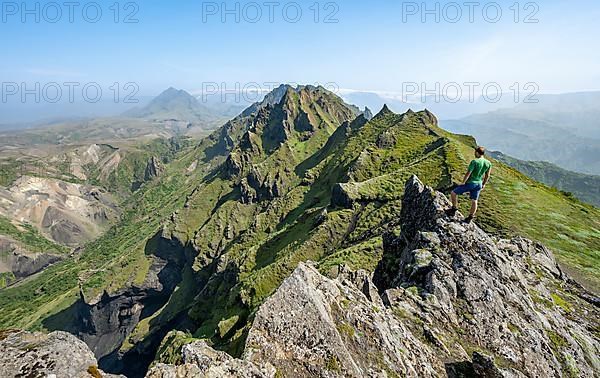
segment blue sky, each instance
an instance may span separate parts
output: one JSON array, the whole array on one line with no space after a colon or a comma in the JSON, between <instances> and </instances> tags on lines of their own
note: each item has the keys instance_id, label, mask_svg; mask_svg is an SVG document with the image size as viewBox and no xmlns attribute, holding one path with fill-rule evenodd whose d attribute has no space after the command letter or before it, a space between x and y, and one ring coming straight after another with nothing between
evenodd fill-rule
<instances>
[{"instance_id":1,"label":"blue sky","mask_svg":"<svg viewBox=\"0 0 600 378\"><path fill-rule=\"evenodd\" d=\"M21 23L22 9L15 15L4 13L0 24L2 55L0 62L0 82L32 82L67 81L109 83L137 82L142 95L153 95L170 86L197 92L205 82L247 83L256 82L336 83L339 88L370 91L397 92L405 82L499 82L506 91L513 82L536 82L542 92L564 92L600 89L600 51L597 38L600 34L600 4L596 1L538 1L535 17L539 23L525 23L521 21L536 8L523 9L527 1L520 2L519 23L514 22L514 11L509 8L517 1L497 1L503 12L498 23L487 22L482 16L482 7L490 2L482 1L475 11L473 24L468 21L468 8L462 6L463 16L456 24L443 19L437 24L431 15L424 24L418 15L407 15L407 22L403 22L403 8L409 1L336 1L335 24L322 22L325 16L335 10L327 1L319 2L320 22L314 22L313 1L297 1L303 13L298 23L289 23L283 17L282 8L292 2L280 1L275 10L273 24L268 19L268 8L258 1L264 14L259 22L235 21L231 14L223 24L219 15L209 15L203 23L203 9L207 1L138 1L137 23L115 23L110 8L115 0L100 3L103 14L98 23L88 23L81 16L84 0L75 12L72 24L65 13L57 23L35 22L33 15ZM120 11L120 20L135 8ZM233 9L235 2L228 1L227 8ZM28 8L34 8L36 2L28 1ZM428 2L427 7L433 10L435 2ZM240 1L240 10L249 3ZM119 8L123 8L128 1L122 1ZM442 1L439 10L448 4ZM295 16L291 7L288 15Z\"/></svg>"}]
</instances>

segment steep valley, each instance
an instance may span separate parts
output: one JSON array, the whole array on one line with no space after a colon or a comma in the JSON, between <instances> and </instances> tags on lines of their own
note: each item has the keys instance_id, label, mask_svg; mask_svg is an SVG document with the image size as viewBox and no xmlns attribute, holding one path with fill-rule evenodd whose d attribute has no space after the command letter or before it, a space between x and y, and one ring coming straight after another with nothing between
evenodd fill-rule
<instances>
[{"instance_id":1,"label":"steep valley","mask_svg":"<svg viewBox=\"0 0 600 378\"><path fill-rule=\"evenodd\" d=\"M13 284L44 269L52 264L79 253L85 245L103 234L120 219L122 207L134 192L160 174L164 167L177 152L191 141L186 138L170 138L141 142L124 140L114 145L93 143L88 145L72 144L42 145L33 143L28 149L16 150L9 154L3 154L0 162L0 288ZM35 150L35 156L29 153Z\"/></svg>"}]
</instances>

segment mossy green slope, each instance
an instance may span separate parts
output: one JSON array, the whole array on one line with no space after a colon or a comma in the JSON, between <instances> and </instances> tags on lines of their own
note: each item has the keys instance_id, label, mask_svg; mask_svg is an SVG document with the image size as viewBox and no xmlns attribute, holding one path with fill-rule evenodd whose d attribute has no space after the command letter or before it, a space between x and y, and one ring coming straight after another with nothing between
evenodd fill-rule
<instances>
[{"instance_id":1,"label":"mossy green slope","mask_svg":"<svg viewBox=\"0 0 600 378\"><path fill-rule=\"evenodd\" d=\"M343 263L359 268L373 269L381 254L381 235L398 216L404 181L413 174L417 174L429 185L445 191L462 177L472 156L475 140L470 137L451 134L439 128L435 118L429 111L397 115L385 109L369 122L362 119L341 126L320 149L312 149L313 153L303 161L272 158L281 152L289 158L292 143L283 144L260 163L269 166L270 159L277 159L280 170L293 170L298 179L289 181L286 192L251 203L244 203L244 191L234 186L227 192L224 178L214 182L221 192L215 209L208 205L215 202L203 194L198 195L207 203L199 207L211 208L194 239L199 251L197 268L218 261L190 314L201 324L195 336L208 337L235 352L243 339L245 328L254 311L291 272L299 261L316 260L323 271L328 271ZM554 249L562 262L569 265L592 285L596 285L599 243L600 215L598 210L575 201L564 195L529 179L496 161L494 178L484 194L479 222L488 230L505 236L519 234L541 241ZM343 193L351 199L343 207L335 206L337 200L332 195L336 183L343 183ZM564 229L561 234L570 236L561 238L558 228ZM286 164L297 164L291 169ZM247 173L253 169L245 167Z\"/></svg>"},{"instance_id":2,"label":"mossy green slope","mask_svg":"<svg viewBox=\"0 0 600 378\"><path fill-rule=\"evenodd\" d=\"M49 240L38 232L32 225L25 223L17 223L16 225L7 218L0 215L0 235L7 236L15 241L24 248L29 251L38 253L43 252L65 254L70 250L66 247L53 242Z\"/></svg>"},{"instance_id":3,"label":"mossy green slope","mask_svg":"<svg viewBox=\"0 0 600 378\"><path fill-rule=\"evenodd\" d=\"M492 155L498 160L518 170L533 179L566 192L570 193L575 197L587 203L600 207L600 176L586 174L569 171L561 168L551 163L540 161L526 161L514 158L499 152L493 152Z\"/></svg>"},{"instance_id":4,"label":"mossy green slope","mask_svg":"<svg viewBox=\"0 0 600 378\"><path fill-rule=\"evenodd\" d=\"M198 151L193 147L185 147L177 153L177 159L167 166L163 176L158 179L146 183L125 202L121 220L102 236L86 245L82 253L51 267L39 274L0 292L0 328L13 327L36 329L43 328L41 321L73 304L79 297L80 291L88 298L94 298L104 291L113 292L144 280L150 264L144 248L147 243L158 231L176 209L182 207L187 193L200 183L206 174L207 165L198 165L196 174L188 174L188 168L197 159Z\"/></svg>"}]
</instances>

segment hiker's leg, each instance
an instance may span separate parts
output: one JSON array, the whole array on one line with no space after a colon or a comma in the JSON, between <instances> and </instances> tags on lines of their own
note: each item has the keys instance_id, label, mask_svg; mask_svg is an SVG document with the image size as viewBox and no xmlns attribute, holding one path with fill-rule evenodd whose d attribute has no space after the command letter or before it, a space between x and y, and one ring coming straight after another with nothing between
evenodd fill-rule
<instances>
[{"instance_id":1,"label":"hiker's leg","mask_svg":"<svg viewBox=\"0 0 600 378\"><path fill-rule=\"evenodd\" d=\"M470 219L474 217L477 211L478 207L478 201L480 193L482 188L481 184L474 184L470 191L471 207L469 215Z\"/></svg>"},{"instance_id":2,"label":"hiker's leg","mask_svg":"<svg viewBox=\"0 0 600 378\"><path fill-rule=\"evenodd\" d=\"M469 216L472 217L476 214L478 207L478 201L476 200L471 200L471 207L470 211Z\"/></svg>"},{"instance_id":3,"label":"hiker's leg","mask_svg":"<svg viewBox=\"0 0 600 378\"><path fill-rule=\"evenodd\" d=\"M458 206L458 202L457 195L453 190L451 193L451 200L453 208L457 208Z\"/></svg>"}]
</instances>

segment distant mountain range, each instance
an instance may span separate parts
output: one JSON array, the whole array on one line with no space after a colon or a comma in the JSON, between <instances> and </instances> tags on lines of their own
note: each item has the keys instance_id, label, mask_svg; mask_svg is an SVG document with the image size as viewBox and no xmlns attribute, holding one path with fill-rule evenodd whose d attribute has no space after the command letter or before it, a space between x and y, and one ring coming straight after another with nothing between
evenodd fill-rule
<instances>
[{"instance_id":1,"label":"distant mountain range","mask_svg":"<svg viewBox=\"0 0 600 378\"><path fill-rule=\"evenodd\" d=\"M170 88L155 97L145 96L136 96L139 101L138 105L121 102L116 103L112 100L103 99L96 103L92 103L77 99L72 103L64 99L57 103L35 102L24 102L10 97L7 103L0 103L0 131L21 130L66 123L82 122L102 118L134 118L154 120L160 120L175 119L192 123L196 126L200 126L206 129L213 129L240 113L250 104L243 101L237 102L230 97L225 101L219 96L210 97L205 101L183 90Z\"/></svg>"},{"instance_id":2,"label":"distant mountain range","mask_svg":"<svg viewBox=\"0 0 600 378\"><path fill-rule=\"evenodd\" d=\"M122 115L126 117L153 119L171 119L199 124L208 128L215 126L240 113L245 107L243 104L228 104L216 102L212 102L210 106L183 90L179 90L171 87L163 92L142 108L135 108L127 111Z\"/></svg>"},{"instance_id":3,"label":"distant mountain range","mask_svg":"<svg viewBox=\"0 0 600 378\"><path fill-rule=\"evenodd\" d=\"M34 101L22 102L20 98L15 98L9 97L6 103L0 102L0 131L13 130L19 130L68 122L75 122L84 119L90 119L102 117L115 117L131 108L134 105L121 102L115 103L113 99L104 98L98 102L94 103L87 102L76 98L72 104L68 100L68 96L64 96L62 100L56 103L50 103L42 101L35 103ZM144 96L137 97L141 104L148 103L154 97Z\"/></svg>"},{"instance_id":4,"label":"distant mountain range","mask_svg":"<svg viewBox=\"0 0 600 378\"><path fill-rule=\"evenodd\" d=\"M491 152L490 155L494 158L518 170L529 177L545 184L570 193L583 201L594 205L600 208L600 176L583 174L570 171L561 168L551 163L535 161L526 161L517 159L504 154L500 152Z\"/></svg>"},{"instance_id":5,"label":"distant mountain range","mask_svg":"<svg viewBox=\"0 0 600 378\"><path fill-rule=\"evenodd\" d=\"M382 108L385 103L392 111L402 113L410 109L422 109L426 108L434 113L441 119L456 119L468 116L474 114L483 113L513 106L515 105L512 94L507 93L503 95L500 101L493 103L486 101L481 97L471 101L466 97L456 102L452 102L451 99L435 98L435 96L425 96L423 99L420 95L408 96L404 99L399 95L388 95L371 92L357 91L355 92L346 93L341 96L346 102L357 105L362 108L367 107L374 110Z\"/></svg>"},{"instance_id":6,"label":"distant mountain range","mask_svg":"<svg viewBox=\"0 0 600 378\"><path fill-rule=\"evenodd\" d=\"M538 104L524 104L511 108L473 115L457 120L447 120L442 122L443 126L453 132L472 135L482 144L491 149L499 150L518 159L550 162L569 170L596 175L600 174L600 92L589 92L557 95L540 95Z\"/></svg>"}]
</instances>

